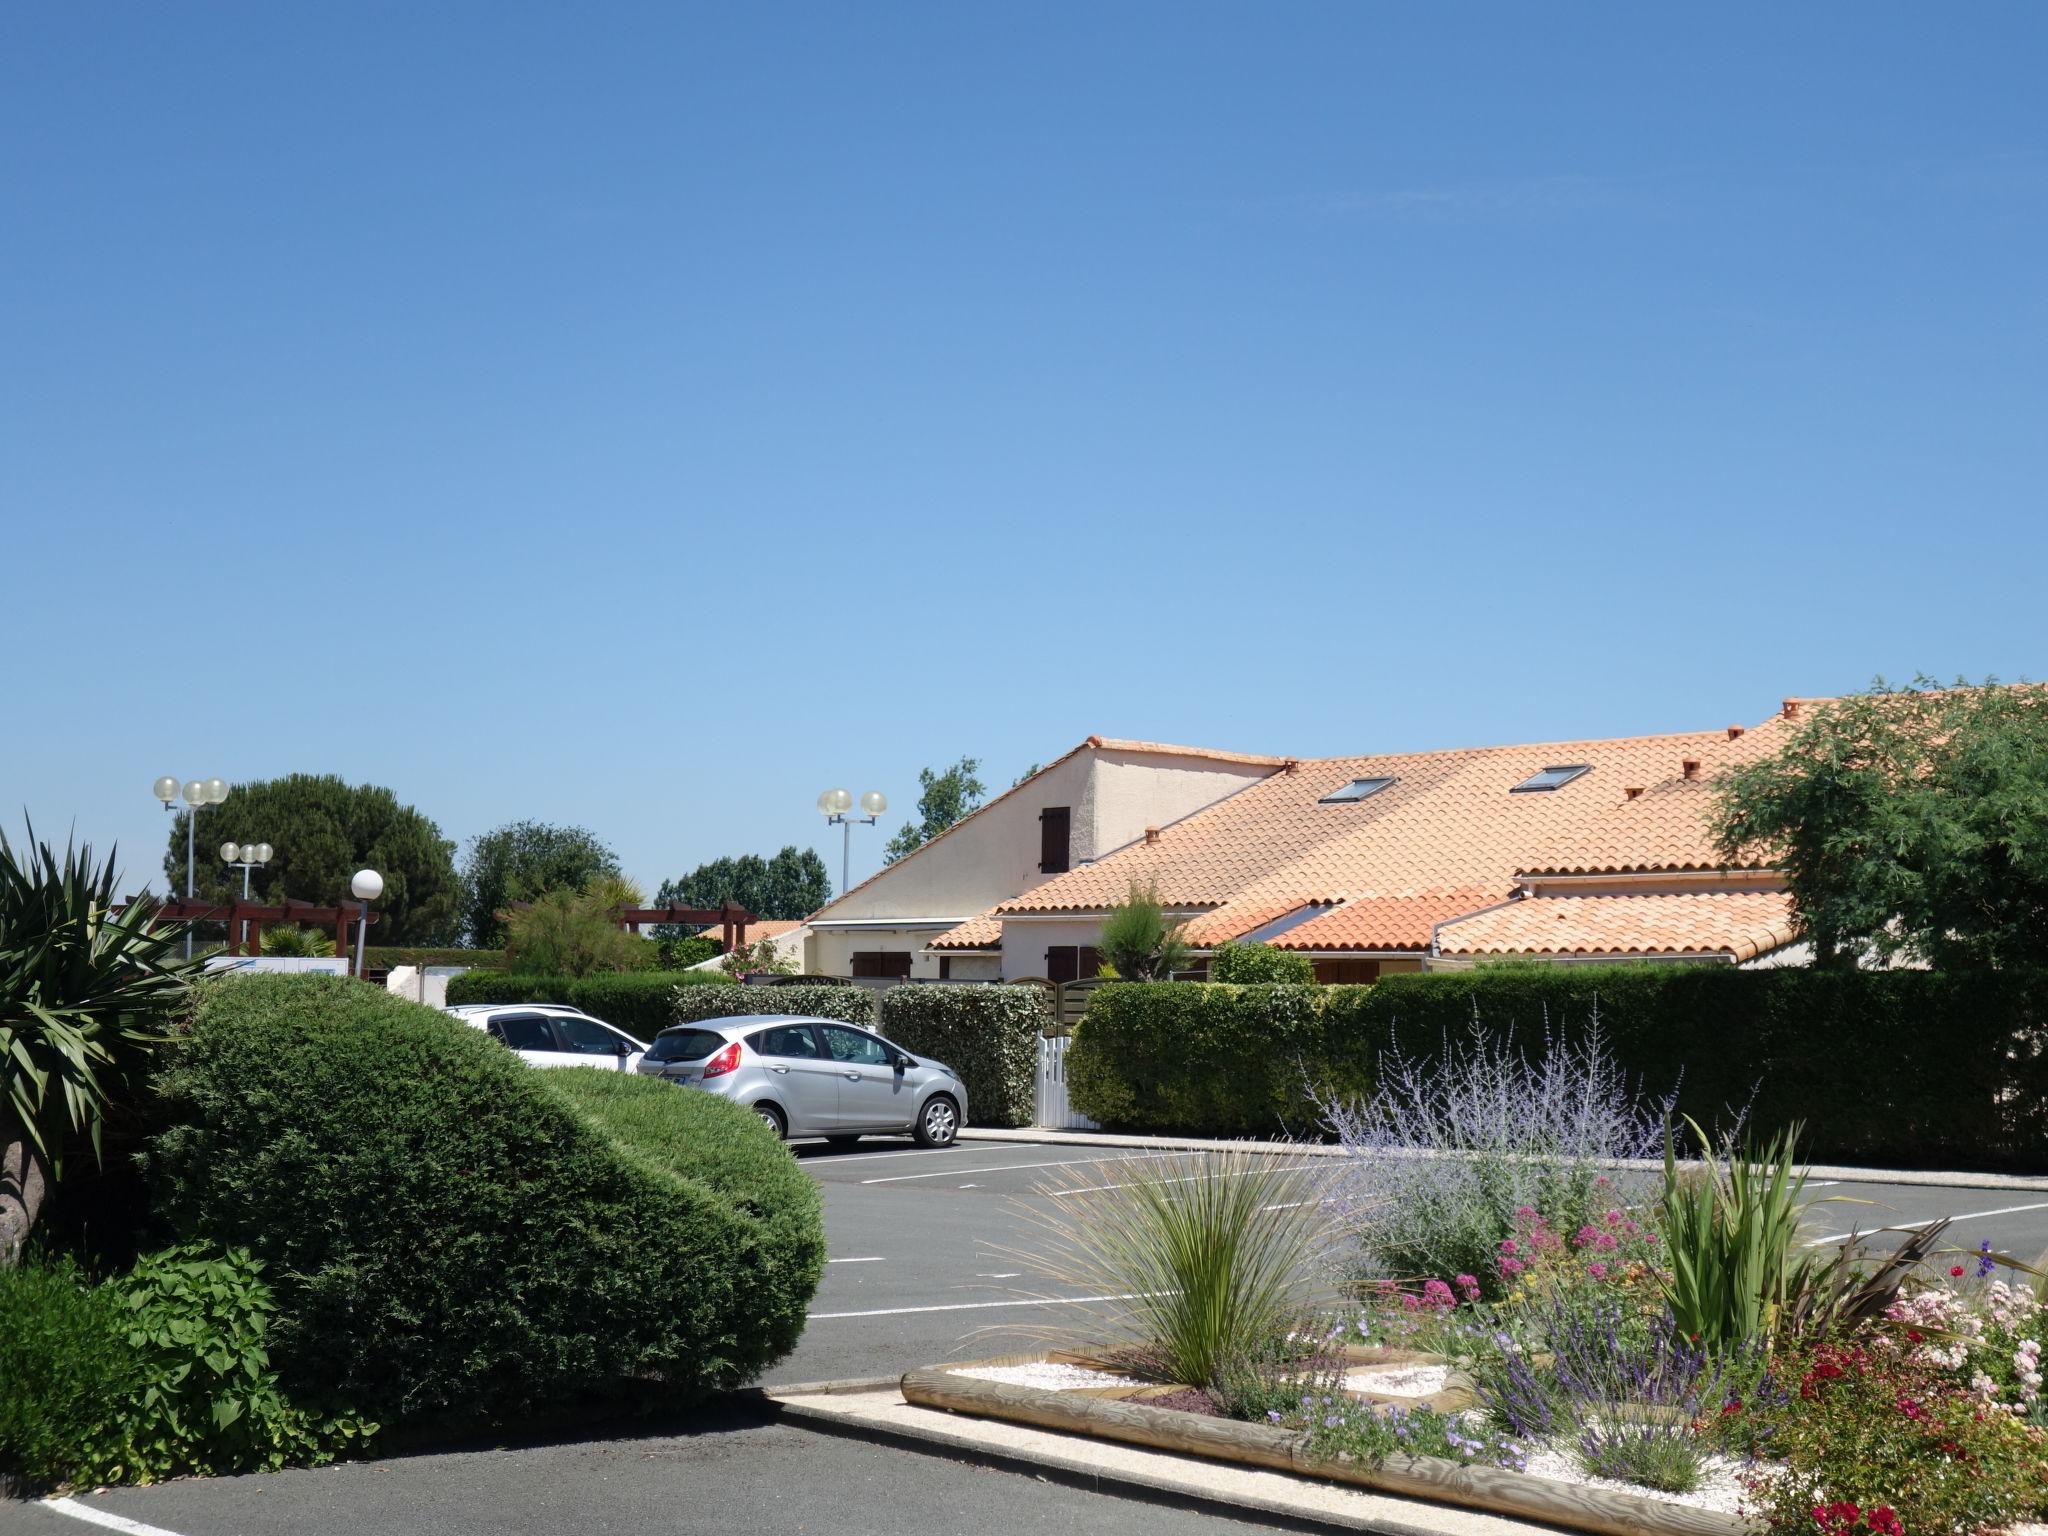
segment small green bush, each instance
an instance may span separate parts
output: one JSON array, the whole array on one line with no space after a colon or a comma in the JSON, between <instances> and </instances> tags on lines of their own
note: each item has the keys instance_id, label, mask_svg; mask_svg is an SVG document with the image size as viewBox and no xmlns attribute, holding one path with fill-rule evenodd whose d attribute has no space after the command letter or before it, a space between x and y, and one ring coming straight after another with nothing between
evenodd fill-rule
<instances>
[{"instance_id":1,"label":"small green bush","mask_svg":"<svg viewBox=\"0 0 2048 1536\"><path fill-rule=\"evenodd\" d=\"M859 986L801 985L779 986L736 986L722 989L678 992L672 1001L672 1023L693 1023L715 1018L767 1014L805 1015L841 1020L869 1030L876 1026L875 992Z\"/></svg>"},{"instance_id":2,"label":"small green bush","mask_svg":"<svg viewBox=\"0 0 2048 1536\"><path fill-rule=\"evenodd\" d=\"M449 979L446 995L447 1004L506 1004L535 1002L568 1003L570 990L577 978L562 976L537 976L479 969Z\"/></svg>"},{"instance_id":3,"label":"small green bush","mask_svg":"<svg viewBox=\"0 0 2048 1536\"><path fill-rule=\"evenodd\" d=\"M1034 1123L1036 1070L1040 1039L1054 1018L1045 992L1038 987L993 985L897 986L880 995L879 1031L907 1050L941 1060L960 1073L968 1092L970 1116L975 1124L994 1126L1025 1126Z\"/></svg>"},{"instance_id":4,"label":"small green bush","mask_svg":"<svg viewBox=\"0 0 2048 1536\"><path fill-rule=\"evenodd\" d=\"M502 949L480 949L452 947L419 947L370 945L365 949L365 966L370 969L389 969L400 965L457 966L486 969L504 969L505 955ZM330 932L328 952L333 952Z\"/></svg>"},{"instance_id":5,"label":"small green bush","mask_svg":"<svg viewBox=\"0 0 2048 1536\"><path fill-rule=\"evenodd\" d=\"M95 1289L69 1261L43 1262L32 1257L11 1269L0 1269L0 1494L34 1492L69 1482L100 1483L119 1475L125 1460L114 1408L140 1387L142 1366L126 1347L120 1308L112 1292Z\"/></svg>"},{"instance_id":6,"label":"small green bush","mask_svg":"<svg viewBox=\"0 0 2048 1536\"><path fill-rule=\"evenodd\" d=\"M1208 980L1228 984L1314 984L1314 964L1308 956L1259 943L1226 942L1216 947L1210 960Z\"/></svg>"},{"instance_id":7,"label":"small green bush","mask_svg":"<svg viewBox=\"0 0 2048 1536\"><path fill-rule=\"evenodd\" d=\"M582 1112L567 1071L537 1072L459 1020L342 978L259 974L201 984L188 1037L159 1083L170 1127L154 1139L146 1158L159 1212L181 1236L245 1249L265 1263L280 1308L269 1338L282 1383L300 1402L346 1403L406 1436L577 1414L594 1406L671 1409L745 1382L782 1354L799 1329L823 1255L816 1189L750 1113L716 1098L617 1072L611 1093L661 1096L665 1151L629 1155L631 1129Z\"/></svg>"},{"instance_id":8,"label":"small green bush","mask_svg":"<svg viewBox=\"0 0 2048 1536\"><path fill-rule=\"evenodd\" d=\"M201 1242L143 1257L126 1276L106 1288L119 1297L125 1346L144 1374L142 1389L129 1395L119 1411L120 1429L129 1454L125 1480L149 1482L177 1475L216 1475L324 1464L351 1444L368 1438L377 1428L347 1413L314 1414L287 1401L269 1362L265 1339L277 1306L258 1262L239 1249L220 1255Z\"/></svg>"},{"instance_id":9,"label":"small green bush","mask_svg":"<svg viewBox=\"0 0 2048 1536\"><path fill-rule=\"evenodd\" d=\"M1316 1126L1315 1094L1337 1088L1356 1091L1367 1081L1353 1060L1330 1047L1325 1028L1322 988L1291 985L1237 987L1199 982L1106 985L1095 993L1068 1054L1069 1088L1076 1108L1101 1124L1222 1135L1302 1133Z\"/></svg>"}]
</instances>

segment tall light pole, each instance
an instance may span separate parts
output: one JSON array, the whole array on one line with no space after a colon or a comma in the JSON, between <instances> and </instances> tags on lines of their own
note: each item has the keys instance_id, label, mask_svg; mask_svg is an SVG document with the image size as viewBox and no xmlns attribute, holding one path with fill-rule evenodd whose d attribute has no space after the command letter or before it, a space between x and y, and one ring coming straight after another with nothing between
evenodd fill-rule
<instances>
[{"instance_id":1,"label":"tall light pole","mask_svg":"<svg viewBox=\"0 0 2048 1536\"><path fill-rule=\"evenodd\" d=\"M375 870L366 868L357 872L352 878L350 890L360 903L355 974L359 980L363 976L365 943L369 916L369 904L383 894L384 878Z\"/></svg>"},{"instance_id":2,"label":"tall light pole","mask_svg":"<svg viewBox=\"0 0 2048 1536\"><path fill-rule=\"evenodd\" d=\"M882 793L872 790L860 795L859 804L864 816L849 815L854 802L852 794L844 788L832 788L821 793L816 802L818 810L825 815L828 825L839 825L843 828L842 845L842 876L839 894L843 896L849 887L850 831L853 824L875 825L887 806L887 799Z\"/></svg>"},{"instance_id":3,"label":"tall light pole","mask_svg":"<svg viewBox=\"0 0 2048 1536\"><path fill-rule=\"evenodd\" d=\"M188 809L188 854L185 898L188 903L196 899L196 820L198 812L205 805L222 803L227 797L230 788L222 779L192 780L181 785L173 776L163 776L154 783L153 791L168 813L172 810L174 801L182 797ZM192 928L188 919L185 947L186 959L191 959L193 945Z\"/></svg>"},{"instance_id":4,"label":"tall light pole","mask_svg":"<svg viewBox=\"0 0 2048 1536\"><path fill-rule=\"evenodd\" d=\"M220 856L229 866L240 868L243 874L242 898L247 901L251 896L250 873L254 868L265 866L271 859L274 851L271 845L264 843L240 844L230 841L221 845Z\"/></svg>"}]
</instances>

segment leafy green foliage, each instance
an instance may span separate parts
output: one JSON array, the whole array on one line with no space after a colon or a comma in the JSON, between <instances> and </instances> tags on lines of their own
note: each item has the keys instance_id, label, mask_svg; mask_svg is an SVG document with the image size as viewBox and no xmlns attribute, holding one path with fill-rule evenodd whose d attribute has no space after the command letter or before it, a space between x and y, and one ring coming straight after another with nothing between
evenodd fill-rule
<instances>
[{"instance_id":1,"label":"leafy green foliage","mask_svg":"<svg viewBox=\"0 0 2048 1536\"><path fill-rule=\"evenodd\" d=\"M728 901L763 919L803 919L830 899L830 878L823 860L814 850L787 845L767 860L755 855L719 858L700 865L679 879L662 881L653 904L714 909ZM672 925L663 925L655 931L664 938Z\"/></svg>"},{"instance_id":2,"label":"leafy green foliage","mask_svg":"<svg viewBox=\"0 0 2048 1536\"><path fill-rule=\"evenodd\" d=\"M987 791L978 774L980 766L978 759L964 756L953 765L939 772L927 767L919 771L920 792L917 819L900 828L885 845L884 864L893 864L946 830L979 807Z\"/></svg>"},{"instance_id":3,"label":"leafy green foliage","mask_svg":"<svg viewBox=\"0 0 2048 1536\"><path fill-rule=\"evenodd\" d=\"M1035 986L895 986L880 995L880 1032L909 1051L945 1062L959 1072L967 1089L971 1119L978 1125L1027 1126L1034 1121L1036 1070L1040 1038L1054 1020L1045 991Z\"/></svg>"},{"instance_id":4,"label":"leafy green foliage","mask_svg":"<svg viewBox=\"0 0 2048 1536\"><path fill-rule=\"evenodd\" d=\"M1746 1143L1722 1165L1705 1133L1688 1121L1699 1144L1705 1174L1680 1174L1668 1126L1660 1223L1665 1236L1668 1268L1663 1281L1665 1299L1681 1333L1716 1354L1772 1338L1789 1301L1805 1287L1816 1260L1793 1261L1803 1207L1804 1172L1794 1170L1799 1128L1786 1128L1758 1147Z\"/></svg>"},{"instance_id":5,"label":"leafy green foliage","mask_svg":"<svg viewBox=\"0 0 2048 1536\"><path fill-rule=\"evenodd\" d=\"M114 1420L116 1406L139 1388L143 1370L126 1345L121 1310L112 1291L95 1290L68 1259L45 1263L32 1258L17 1267L0 1271L0 1494L11 1479L26 1493L70 1482L100 1483L120 1474L123 1442Z\"/></svg>"},{"instance_id":6,"label":"leafy green foliage","mask_svg":"<svg viewBox=\"0 0 2048 1536\"><path fill-rule=\"evenodd\" d=\"M525 820L503 825L470 840L461 869L463 931L470 943L484 949L504 944L506 934L505 915L513 901L531 901L555 890L582 891L600 876L618 876L622 870L616 852L586 828Z\"/></svg>"},{"instance_id":7,"label":"leafy green foliage","mask_svg":"<svg viewBox=\"0 0 2048 1536\"><path fill-rule=\"evenodd\" d=\"M345 1402L404 1435L569 1414L599 1406L668 1409L744 1382L786 1351L800 1329L824 1246L814 1185L746 1110L635 1075L572 1069L536 1073L482 1033L444 1015L339 977L256 975L204 983L188 1040L160 1081L170 1127L153 1140L147 1161L159 1211L181 1236L245 1249L265 1263L279 1304L268 1345L286 1389L303 1402ZM592 1094L655 1095L644 1110L667 1128L660 1157L636 1144L631 1118L593 1117L569 1081L579 1072L615 1080Z\"/></svg>"},{"instance_id":8,"label":"leafy green foliage","mask_svg":"<svg viewBox=\"0 0 2048 1536\"><path fill-rule=\"evenodd\" d=\"M378 1428L348 1413L314 1414L287 1401L271 1366L265 1339L277 1307L258 1262L239 1249L220 1254L201 1242L144 1256L127 1276L108 1287L118 1297L125 1345L143 1373L143 1384L121 1405L120 1423L127 1450L126 1480L151 1481L175 1475L216 1475L325 1463Z\"/></svg>"},{"instance_id":9,"label":"leafy green foliage","mask_svg":"<svg viewBox=\"0 0 2048 1536\"><path fill-rule=\"evenodd\" d=\"M502 950L433 946L420 947L370 945L365 950L365 965L372 969L387 969L402 965L457 966L476 968L504 969L505 958Z\"/></svg>"},{"instance_id":10,"label":"leafy green foliage","mask_svg":"<svg viewBox=\"0 0 2048 1536\"><path fill-rule=\"evenodd\" d=\"M171 1010L183 999L190 967L177 954L184 930L175 925L148 932L155 903L143 898L119 914L112 910L116 873L112 859L96 864L89 847L67 846L60 858L48 844L32 842L21 854L0 834L0 1268L13 1263L40 1213L48 1176L62 1176L66 1139L80 1136L100 1156L109 1103L132 1089Z\"/></svg>"},{"instance_id":11,"label":"leafy green foliage","mask_svg":"<svg viewBox=\"0 0 2048 1536\"><path fill-rule=\"evenodd\" d=\"M1780 753L1733 770L1721 784L1715 832L1724 855L1734 860L1759 853L1784 869L1801 918L1822 962L1902 955L1929 960L1939 969L2048 965L2048 690L2035 687L1934 687L1924 679L1905 689L1885 687L1820 708Z\"/></svg>"},{"instance_id":12,"label":"leafy green foliage","mask_svg":"<svg viewBox=\"0 0 2048 1536\"><path fill-rule=\"evenodd\" d=\"M1314 965L1308 956L1278 949L1266 944L1226 942L1216 947L1210 961L1209 980L1226 984L1313 984L1315 980Z\"/></svg>"},{"instance_id":13,"label":"leafy green foliage","mask_svg":"<svg viewBox=\"0 0 2048 1536\"><path fill-rule=\"evenodd\" d=\"M720 957L719 966L721 972L735 979L762 974L793 975L799 973L796 957L784 953L773 937L764 937L750 944L742 944Z\"/></svg>"},{"instance_id":14,"label":"leafy green foliage","mask_svg":"<svg viewBox=\"0 0 2048 1536\"><path fill-rule=\"evenodd\" d=\"M640 905L640 892L618 876L599 876L583 889L558 888L542 894L506 915L505 962L509 968L534 974L576 976L632 970L651 957L654 944L620 927L619 911Z\"/></svg>"},{"instance_id":15,"label":"leafy green foliage","mask_svg":"<svg viewBox=\"0 0 2048 1536\"><path fill-rule=\"evenodd\" d=\"M1186 966L1188 950L1183 925L1170 921L1154 888L1141 889L1133 883L1125 902L1111 909L1102 922L1096 946L1106 965L1122 980L1132 982L1164 981Z\"/></svg>"},{"instance_id":16,"label":"leafy green foliage","mask_svg":"<svg viewBox=\"0 0 2048 1536\"><path fill-rule=\"evenodd\" d=\"M1042 1241L1013 1255L1028 1271L1055 1284L1106 1298L1082 1310L1090 1343L1122 1346L1162 1380L1208 1389L1225 1387L1246 1361L1276 1359L1317 1310L1328 1225L1318 1214L1314 1188L1299 1168L1265 1154L1231 1151L1218 1154L1189 1154L1069 1174L1040 1188L1049 1198L1024 1208Z\"/></svg>"},{"instance_id":17,"label":"leafy green foliage","mask_svg":"<svg viewBox=\"0 0 2048 1536\"><path fill-rule=\"evenodd\" d=\"M680 1022L673 999L678 988L717 988L730 991L738 985L719 971L602 973L580 978L561 976L534 976L492 971L472 971L450 979L447 992L448 1004L549 1002L572 1005L645 1041L671 1023Z\"/></svg>"},{"instance_id":18,"label":"leafy green foliage","mask_svg":"<svg viewBox=\"0 0 2048 1536\"><path fill-rule=\"evenodd\" d=\"M1352 990L1293 986L1237 986L1176 982L1141 985L1117 983L1096 990L1068 1055L1070 1093L1078 1110L1104 1125L1219 1135L1265 1134L1313 1128L1321 1117L1314 1098L1318 1092L1359 1091L1367 1083L1354 1042L1331 1025L1327 996Z\"/></svg>"},{"instance_id":19,"label":"leafy green foliage","mask_svg":"<svg viewBox=\"0 0 2048 1536\"><path fill-rule=\"evenodd\" d=\"M841 1020L865 1028L875 1028L877 1015L874 991L862 987L821 984L775 985L679 989L670 1000L674 1023L693 1023L716 1018L766 1014L793 1014Z\"/></svg>"},{"instance_id":20,"label":"leafy green foliage","mask_svg":"<svg viewBox=\"0 0 2048 1536\"><path fill-rule=\"evenodd\" d=\"M261 935L261 947L263 955L279 957L320 957L335 955L335 937L331 931L313 927L281 923L264 925Z\"/></svg>"},{"instance_id":21,"label":"leafy green foliage","mask_svg":"<svg viewBox=\"0 0 2048 1536\"><path fill-rule=\"evenodd\" d=\"M198 826L197 899L222 903L240 896L241 874L220 862L216 850L225 841L272 843L275 853L272 863L251 873L252 899L275 906L287 897L327 907L352 903L348 883L356 870L375 867L386 880L373 933L384 944L440 944L452 940L459 926L460 885L453 862L453 847L434 822L381 786L349 786L339 776L295 774L273 780L234 785L226 802L204 808ZM163 868L170 891L185 891L187 809L172 816Z\"/></svg>"}]
</instances>

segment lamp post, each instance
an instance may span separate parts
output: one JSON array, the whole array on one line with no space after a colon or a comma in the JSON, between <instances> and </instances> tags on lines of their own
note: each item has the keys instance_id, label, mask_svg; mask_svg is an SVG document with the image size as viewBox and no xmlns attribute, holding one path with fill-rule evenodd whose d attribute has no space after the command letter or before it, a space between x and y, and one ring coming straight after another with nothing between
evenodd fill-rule
<instances>
[{"instance_id":1,"label":"lamp post","mask_svg":"<svg viewBox=\"0 0 2048 1536\"><path fill-rule=\"evenodd\" d=\"M363 974L365 945L369 913L369 904L383 894L384 878L375 870L366 868L357 872L351 879L350 890L360 903L355 974L359 980Z\"/></svg>"},{"instance_id":2,"label":"lamp post","mask_svg":"<svg viewBox=\"0 0 2048 1536\"><path fill-rule=\"evenodd\" d=\"M848 874L850 861L850 829L853 824L875 825L887 806L887 799L882 793L872 790L860 795L859 804L864 816L849 815L855 801L850 792L843 788L833 788L822 792L817 799L817 808L826 817L828 825L839 825L843 828L842 845L842 877L839 895L844 895L849 886Z\"/></svg>"},{"instance_id":3,"label":"lamp post","mask_svg":"<svg viewBox=\"0 0 2048 1536\"><path fill-rule=\"evenodd\" d=\"M181 795L188 809L188 854L185 898L188 903L196 899L195 861L197 812L205 805L222 803L227 797L230 787L219 777L185 782L182 787L174 777L164 775L155 782L153 791L168 813ZM193 944L192 929L188 920L185 949L187 959L191 959Z\"/></svg>"},{"instance_id":4,"label":"lamp post","mask_svg":"<svg viewBox=\"0 0 2048 1536\"><path fill-rule=\"evenodd\" d=\"M251 896L250 881L251 870L268 864L274 851L268 843L239 844L230 841L220 845L220 857L231 867L239 867L243 872L242 898L246 903ZM248 922L246 918L241 920L243 934L247 932Z\"/></svg>"}]
</instances>

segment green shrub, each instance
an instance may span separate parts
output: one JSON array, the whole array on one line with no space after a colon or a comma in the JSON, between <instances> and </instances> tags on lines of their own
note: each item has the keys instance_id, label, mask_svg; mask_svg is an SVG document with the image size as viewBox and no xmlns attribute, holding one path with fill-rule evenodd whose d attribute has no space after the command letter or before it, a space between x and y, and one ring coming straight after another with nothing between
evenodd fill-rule
<instances>
[{"instance_id":1,"label":"green shrub","mask_svg":"<svg viewBox=\"0 0 2048 1536\"><path fill-rule=\"evenodd\" d=\"M880 995L880 1032L909 1051L941 1060L959 1072L967 1089L972 1122L992 1126L1028 1126L1035 1120L1035 1082L1040 1039L1054 1019L1045 992L1038 987L989 985L896 986Z\"/></svg>"},{"instance_id":2,"label":"green shrub","mask_svg":"<svg viewBox=\"0 0 2048 1536\"><path fill-rule=\"evenodd\" d=\"M703 987L736 988L733 979L715 971L601 973L584 977L516 975L502 972L474 971L449 979L447 998L449 1004L547 1002L575 1006L646 1041L665 1026L685 1019L676 1013L673 1000L677 989Z\"/></svg>"},{"instance_id":3,"label":"green shrub","mask_svg":"<svg viewBox=\"0 0 2048 1536\"><path fill-rule=\"evenodd\" d=\"M1226 942L1216 947L1210 961L1208 980L1229 984L1314 984L1314 964L1307 955L1277 949L1267 944Z\"/></svg>"},{"instance_id":4,"label":"green shrub","mask_svg":"<svg viewBox=\"0 0 2048 1536\"><path fill-rule=\"evenodd\" d=\"M863 987L817 984L779 986L740 986L711 990L678 992L672 1002L673 1023L692 1023L714 1018L766 1014L806 1015L841 1020L865 1029L876 1027L875 992Z\"/></svg>"},{"instance_id":5,"label":"green shrub","mask_svg":"<svg viewBox=\"0 0 2048 1536\"><path fill-rule=\"evenodd\" d=\"M483 949L479 948L383 946L371 945L365 949L365 966L371 969L389 969L401 965L456 966L486 969L504 969L505 955L503 949ZM331 933L328 933L328 952L332 952Z\"/></svg>"},{"instance_id":6,"label":"green shrub","mask_svg":"<svg viewBox=\"0 0 2048 1536\"><path fill-rule=\"evenodd\" d=\"M1323 989L1303 986L1229 986L1197 982L1106 985L1094 994L1068 1056L1069 1088L1076 1108L1101 1124L1224 1135L1306 1132L1317 1124L1314 1094L1336 1087L1357 1089L1364 1081L1356 1066L1331 1049L1325 1033Z\"/></svg>"},{"instance_id":7,"label":"green shrub","mask_svg":"<svg viewBox=\"0 0 2048 1536\"><path fill-rule=\"evenodd\" d=\"M0 1497L12 1482L24 1494L68 1482L95 1484L119 1475L125 1458L113 1408L141 1385L142 1368L126 1347L118 1302L110 1291L95 1290L70 1261L44 1263L30 1257L15 1268L0 1269Z\"/></svg>"},{"instance_id":8,"label":"green shrub","mask_svg":"<svg viewBox=\"0 0 2048 1536\"><path fill-rule=\"evenodd\" d=\"M746 1110L621 1073L612 1092L661 1095L669 1133L663 1154L626 1155L629 1132L585 1118L561 1072L533 1072L483 1034L441 1014L342 978L270 975L211 982L201 988L189 1038L160 1082L171 1124L147 1154L159 1210L181 1235L244 1248L266 1263L280 1305L271 1348L285 1387L304 1402L343 1402L408 1434L571 1414L597 1403L668 1409L746 1381L779 1356L795 1336L818 1273L823 1241L815 1189Z\"/></svg>"},{"instance_id":9,"label":"green shrub","mask_svg":"<svg viewBox=\"0 0 2048 1536\"><path fill-rule=\"evenodd\" d=\"M1653 1096L1678 1090L1677 1111L1695 1118L1718 1139L1747 1107L1747 1122L1765 1136L1802 1122L1802 1152L1815 1161L1926 1167L2048 1167L2048 975L2021 971L1957 973L1786 968L1746 971L1720 965L1510 968L1387 977L1331 1011L1344 1016L1333 1032L1354 1036L1372 1060L1391 1042L1412 1057L1429 1057L1478 1020L1488 1031L1509 1031L1533 1049L1545 1033L1582 1036L1595 1016L1623 1071Z\"/></svg>"},{"instance_id":10,"label":"green shrub","mask_svg":"<svg viewBox=\"0 0 2048 1536\"><path fill-rule=\"evenodd\" d=\"M143 1373L141 1389L130 1394L119 1411L120 1433L130 1456L123 1480L150 1482L177 1475L217 1475L327 1463L352 1442L367 1439L377 1428L347 1413L314 1414L286 1400L270 1363L265 1340L277 1307L259 1264L241 1249L218 1255L207 1243L194 1243L143 1257L125 1277L105 1288L118 1296L126 1348Z\"/></svg>"}]
</instances>

